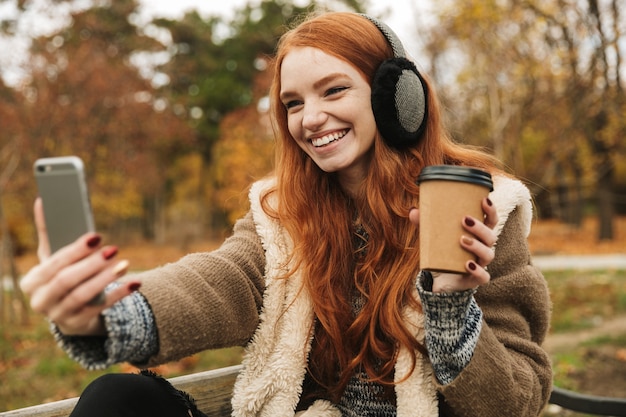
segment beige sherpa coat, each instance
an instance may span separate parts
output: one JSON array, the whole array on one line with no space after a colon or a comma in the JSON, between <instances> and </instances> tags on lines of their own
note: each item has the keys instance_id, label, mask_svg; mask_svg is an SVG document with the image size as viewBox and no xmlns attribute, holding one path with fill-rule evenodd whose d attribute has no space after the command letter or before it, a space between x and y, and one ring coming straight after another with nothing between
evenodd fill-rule
<instances>
[{"instance_id":1,"label":"beige sherpa coat","mask_svg":"<svg viewBox=\"0 0 626 417\"><path fill-rule=\"evenodd\" d=\"M279 269L285 265L292 247L290 240L278 223L265 215L257 197L266 183L256 183L251 190L251 207L259 235L265 238L263 242L267 260L265 300L260 319L261 323L246 351L244 370L238 378L233 398L234 416L240 417L293 415L301 394L312 337L310 332L314 317L312 302L303 288L302 275L297 273L288 280L276 279L286 271ZM438 416L436 393L432 381L432 368L424 361L417 363L417 367L408 379L397 386L398 417L409 416L417 409L421 410L419 416ZM341 417L339 411L326 401L317 401L308 411L298 415L324 417ZM422 313L407 308L404 315L419 341L424 341ZM401 351L396 366L395 379L399 380L405 377L411 369L410 352Z\"/></svg>"}]
</instances>

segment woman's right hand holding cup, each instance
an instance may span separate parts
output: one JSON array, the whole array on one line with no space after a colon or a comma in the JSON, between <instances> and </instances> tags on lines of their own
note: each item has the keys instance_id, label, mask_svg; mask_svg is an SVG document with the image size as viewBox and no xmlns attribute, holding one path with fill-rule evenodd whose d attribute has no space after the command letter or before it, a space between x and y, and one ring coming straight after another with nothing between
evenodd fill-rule
<instances>
[{"instance_id":1,"label":"woman's right hand holding cup","mask_svg":"<svg viewBox=\"0 0 626 417\"><path fill-rule=\"evenodd\" d=\"M99 296L107 285L115 281L126 273L128 266L128 260L116 261L117 248L113 246L102 246L100 234L88 233L51 255L48 240L41 200L37 199L35 203L35 221L39 240L38 255L40 263L31 269L21 280L20 287L30 298L30 305L33 310L44 315L57 326L64 335L105 335L105 330L101 315L102 311L139 288L141 282L131 280L122 284L103 296Z\"/></svg>"}]
</instances>

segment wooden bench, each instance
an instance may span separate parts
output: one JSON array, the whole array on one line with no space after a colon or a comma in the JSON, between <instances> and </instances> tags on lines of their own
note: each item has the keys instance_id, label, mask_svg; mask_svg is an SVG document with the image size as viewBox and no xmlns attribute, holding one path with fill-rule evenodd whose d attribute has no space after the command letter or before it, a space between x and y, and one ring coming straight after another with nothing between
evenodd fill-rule
<instances>
[{"instance_id":1,"label":"wooden bench","mask_svg":"<svg viewBox=\"0 0 626 417\"><path fill-rule=\"evenodd\" d=\"M199 409L211 417L226 417L231 415L231 407L230 400L234 383L242 366L239 365L187 375L170 379L174 386L191 394L195 399ZM554 387L550 399L550 403L558 405L568 410L603 416L626 417L626 398L612 398L578 394L574 392ZM0 417L67 417L75 405L77 398L64 400L0 413Z\"/></svg>"},{"instance_id":2,"label":"wooden bench","mask_svg":"<svg viewBox=\"0 0 626 417\"><path fill-rule=\"evenodd\" d=\"M236 377L241 369L241 365L228 367L172 378L170 380L174 386L189 393L194 398L199 409L211 417L226 417L231 415L231 405L230 400ZM64 400L0 413L1 417L67 417L77 402L78 398Z\"/></svg>"}]
</instances>

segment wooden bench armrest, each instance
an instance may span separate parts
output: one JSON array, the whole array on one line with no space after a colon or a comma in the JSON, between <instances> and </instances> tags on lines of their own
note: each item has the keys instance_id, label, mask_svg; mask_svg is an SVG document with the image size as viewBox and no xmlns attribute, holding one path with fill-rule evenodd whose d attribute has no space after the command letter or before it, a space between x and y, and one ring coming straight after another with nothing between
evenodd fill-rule
<instances>
[{"instance_id":1,"label":"wooden bench armrest","mask_svg":"<svg viewBox=\"0 0 626 417\"><path fill-rule=\"evenodd\" d=\"M596 415L619 417L626 417L626 398L615 398L583 394L561 388L553 387L549 402L560 406L569 410Z\"/></svg>"}]
</instances>

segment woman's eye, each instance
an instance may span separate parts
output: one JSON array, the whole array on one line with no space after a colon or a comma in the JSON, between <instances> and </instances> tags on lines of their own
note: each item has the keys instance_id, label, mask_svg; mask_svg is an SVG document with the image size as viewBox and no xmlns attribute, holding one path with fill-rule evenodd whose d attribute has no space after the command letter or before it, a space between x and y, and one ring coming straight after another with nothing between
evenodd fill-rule
<instances>
[{"instance_id":1,"label":"woman's eye","mask_svg":"<svg viewBox=\"0 0 626 417\"><path fill-rule=\"evenodd\" d=\"M348 87L343 87L333 87L328 89L326 93L327 96L339 93L340 92L348 89Z\"/></svg>"},{"instance_id":2,"label":"woman's eye","mask_svg":"<svg viewBox=\"0 0 626 417\"><path fill-rule=\"evenodd\" d=\"M285 103L284 104L285 108L288 110L293 108L297 106L302 104L302 101L298 100L292 100Z\"/></svg>"}]
</instances>

